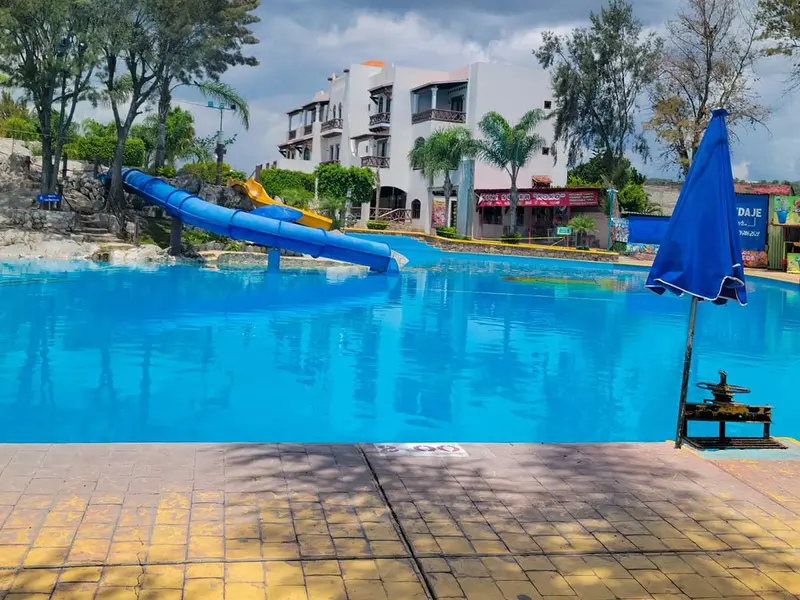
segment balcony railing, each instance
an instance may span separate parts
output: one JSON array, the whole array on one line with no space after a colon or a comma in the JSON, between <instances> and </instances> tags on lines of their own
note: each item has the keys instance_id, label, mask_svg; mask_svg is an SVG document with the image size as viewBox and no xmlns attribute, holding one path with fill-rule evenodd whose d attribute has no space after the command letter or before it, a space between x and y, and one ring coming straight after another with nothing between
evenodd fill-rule
<instances>
[{"instance_id":1,"label":"balcony railing","mask_svg":"<svg viewBox=\"0 0 800 600\"><path fill-rule=\"evenodd\" d=\"M390 124L390 112L383 112L371 116L369 122L370 127L386 125Z\"/></svg>"},{"instance_id":2,"label":"balcony railing","mask_svg":"<svg viewBox=\"0 0 800 600\"><path fill-rule=\"evenodd\" d=\"M341 130L343 126L343 122L341 118L334 118L336 119L331 119L322 123L321 128L321 133L332 133L336 130Z\"/></svg>"},{"instance_id":3,"label":"balcony railing","mask_svg":"<svg viewBox=\"0 0 800 600\"><path fill-rule=\"evenodd\" d=\"M291 140L295 139L297 136L297 129L293 129L288 132L288 139Z\"/></svg>"},{"instance_id":4,"label":"balcony railing","mask_svg":"<svg viewBox=\"0 0 800 600\"><path fill-rule=\"evenodd\" d=\"M331 160L326 160L321 162L320 164L326 165L329 164L340 164L340 159L329 159Z\"/></svg>"},{"instance_id":5,"label":"balcony railing","mask_svg":"<svg viewBox=\"0 0 800 600\"><path fill-rule=\"evenodd\" d=\"M384 168L390 168L390 160L388 157L372 156L365 156L361 158L361 167Z\"/></svg>"},{"instance_id":6,"label":"balcony railing","mask_svg":"<svg viewBox=\"0 0 800 600\"><path fill-rule=\"evenodd\" d=\"M304 127L304 131L303 135L311 135L313 130L313 125L305 125Z\"/></svg>"},{"instance_id":7,"label":"balcony railing","mask_svg":"<svg viewBox=\"0 0 800 600\"><path fill-rule=\"evenodd\" d=\"M438 121L454 123L465 123L466 119L466 113L461 111L457 111L441 109L430 109L412 115L412 124L414 124L429 121Z\"/></svg>"},{"instance_id":8,"label":"balcony railing","mask_svg":"<svg viewBox=\"0 0 800 600\"><path fill-rule=\"evenodd\" d=\"M403 223L410 223L412 218L412 210L404 208L391 209L389 208L370 208L370 220L379 220L388 222Z\"/></svg>"}]
</instances>

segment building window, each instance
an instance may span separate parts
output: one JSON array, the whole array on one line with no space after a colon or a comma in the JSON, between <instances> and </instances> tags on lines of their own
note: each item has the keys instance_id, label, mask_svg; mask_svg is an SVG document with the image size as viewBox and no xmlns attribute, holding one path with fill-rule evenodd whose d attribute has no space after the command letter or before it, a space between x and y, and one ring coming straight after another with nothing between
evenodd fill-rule
<instances>
[{"instance_id":1,"label":"building window","mask_svg":"<svg viewBox=\"0 0 800 600\"><path fill-rule=\"evenodd\" d=\"M421 203L419 199L414 199L411 204L411 219L419 219L421 212Z\"/></svg>"},{"instance_id":2,"label":"building window","mask_svg":"<svg viewBox=\"0 0 800 600\"><path fill-rule=\"evenodd\" d=\"M450 111L463 112L464 110L464 97L465 96L462 95L451 98L450 103Z\"/></svg>"},{"instance_id":3,"label":"building window","mask_svg":"<svg viewBox=\"0 0 800 600\"><path fill-rule=\"evenodd\" d=\"M331 118L336 119L337 117L337 109L336 105L333 106L333 112L332 110L333 117Z\"/></svg>"},{"instance_id":4,"label":"building window","mask_svg":"<svg viewBox=\"0 0 800 600\"><path fill-rule=\"evenodd\" d=\"M550 148L545 146L545 147L542 148L542 155L549 155L550 153Z\"/></svg>"},{"instance_id":5,"label":"building window","mask_svg":"<svg viewBox=\"0 0 800 600\"><path fill-rule=\"evenodd\" d=\"M379 113L383 113L384 111L384 99L381 95L378 100L378 108L377 112Z\"/></svg>"},{"instance_id":6,"label":"building window","mask_svg":"<svg viewBox=\"0 0 800 600\"><path fill-rule=\"evenodd\" d=\"M335 147L335 160L337 160L337 162L340 158L340 144L337 143Z\"/></svg>"},{"instance_id":7,"label":"building window","mask_svg":"<svg viewBox=\"0 0 800 600\"><path fill-rule=\"evenodd\" d=\"M547 109L551 109L552 105L552 103L550 100L546 100L545 102L544 100L544 108Z\"/></svg>"},{"instance_id":8,"label":"building window","mask_svg":"<svg viewBox=\"0 0 800 600\"><path fill-rule=\"evenodd\" d=\"M516 225L519 227L524 226L525 218L525 207L517 207L516 212Z\"/></svg>"},{"instance_id":9,"label":"building window","mask_svg":"<svg viewBox=\"0 0 800 600\"><path fill-rule=\"evenodd\" d=\"M339 118L343 118L342 102L341 104L341 101L338 105Z\"/></svg>"},{"instance_id":10,"label":"building window","mask_svg":"<svg viewBox=\"0 0 800 600\"><path fill-rule=\"evenodd\" d=\"M387 142L384 140L377 142L377 156L382 157L387 157Z\"/></svg>"},{"instance_id":11,"label":"building window","mask_svg":"<svg viewBox=\"0 0 800 600\"><path fill-rule=\"evenodd\" d=\"M307 160L306 161L310 160L311 156L311 152L310 149L306 148L303 153L303 160Z\"/></svg>"},{"instance_id":12,"label":"building window","mask_svg":"<svg viewBox=\"0 0 800 600\"><path fill-rule=\"evenodd\" d=\"M330 146L329 149L329 160L332 161L333 161L334 157L334 146Z\"/></svg>"},{"instance_id":13,"label":"building window","mask_svg":"<svg viewBox=\"0 0 800 600\"><path fill-rule=\"evenodd\" d=\"M483 217L483 224L490 225L501 225L503 218L503 207L486 207L482 209Z\"/></svg>"}]
</instances>

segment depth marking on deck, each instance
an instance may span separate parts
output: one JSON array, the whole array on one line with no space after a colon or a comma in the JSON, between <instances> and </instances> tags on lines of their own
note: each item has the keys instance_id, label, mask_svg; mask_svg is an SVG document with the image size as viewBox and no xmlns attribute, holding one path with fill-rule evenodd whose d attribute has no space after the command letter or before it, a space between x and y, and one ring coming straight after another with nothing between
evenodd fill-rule
<instances>
[{"instance_id":1,"label":"depth marking on deck","mask_svg":"<svg viewBox=\"0 0 800 600\"><path fill-rule=\"evenodd\" d=\"M468 453L459 444L445 443L440 443L407 443L385 444L374 444L375 448L381 456L417 456L440 457L469 457Z\"/></svg>"}]
</instances>

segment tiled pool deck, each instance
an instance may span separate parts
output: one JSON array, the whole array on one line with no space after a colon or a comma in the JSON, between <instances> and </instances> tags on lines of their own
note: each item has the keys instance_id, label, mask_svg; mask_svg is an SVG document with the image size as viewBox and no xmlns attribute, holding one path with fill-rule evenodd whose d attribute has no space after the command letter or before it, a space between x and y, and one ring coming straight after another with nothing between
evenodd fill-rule
<instances>
[{"instance_id":1,"label":"tiled pool deck","mask_svg":"<svg viewBox=\"0 0 800 600\"><path fill-rule=\"evenodd\" d=\"M474 600L561 598L605 599L798 598L800 589L800 461L706 460L689 451L676 451L668 444L542 445L465 445L469 457L445 458L382 456L371 446L185 445L0 445L0 599L251 600L359 600L445 598Z\"/></svg>"}]
</instances>

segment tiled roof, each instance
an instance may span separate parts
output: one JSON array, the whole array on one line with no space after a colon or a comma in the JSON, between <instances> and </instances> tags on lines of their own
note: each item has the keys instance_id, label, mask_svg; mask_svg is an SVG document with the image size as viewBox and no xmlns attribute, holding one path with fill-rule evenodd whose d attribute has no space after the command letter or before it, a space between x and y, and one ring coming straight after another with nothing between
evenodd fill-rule
<instances>
[{"instance_id":1,"label":"tiled roof","mask_svg":"<svg viewBox=\"0 0 800 600\"><path fill-rule=\"evenodd\" d=\"M791 195L791 186L787 184L746 183L735 183L735 192L741 194L764 195Z\"/></svg>"}]
</instances>

